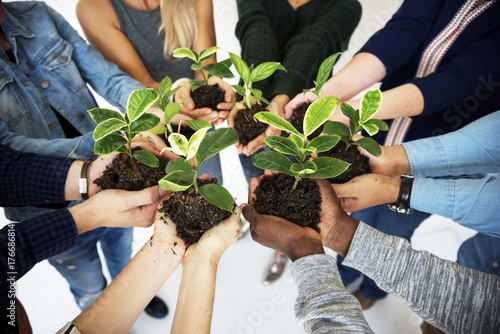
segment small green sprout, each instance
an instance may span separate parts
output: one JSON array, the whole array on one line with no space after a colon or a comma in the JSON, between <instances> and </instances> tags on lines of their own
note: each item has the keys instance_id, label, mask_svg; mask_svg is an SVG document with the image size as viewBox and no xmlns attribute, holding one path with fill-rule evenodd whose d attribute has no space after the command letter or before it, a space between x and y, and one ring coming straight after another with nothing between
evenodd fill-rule
<instances>
[{"instance_id":1,"label":"small green sprout","mask_svg":"<svg viewBox=\"0 0 500 334\"><path fill-rule=\"evenodd\" d=\"M337 59L341 53L339 52L330 56L323 61L319 68L316 80L314 82L315 86L315 90L304 89L303 92L306 93L310 91L316 95L319 100L320 94L321 89L331 75L333 67Z\"/></svg>"}]
</instances>

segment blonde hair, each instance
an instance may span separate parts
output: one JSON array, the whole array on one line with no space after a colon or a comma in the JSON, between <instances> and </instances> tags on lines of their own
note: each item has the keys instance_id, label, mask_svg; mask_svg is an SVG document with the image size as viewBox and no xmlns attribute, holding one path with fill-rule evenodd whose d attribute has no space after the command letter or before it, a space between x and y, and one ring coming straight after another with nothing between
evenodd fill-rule
<instances>
[{"instance_id":1,"label":"blonde hair","mask_svg":"<svg viewBox=\"0 0 500 334\"><path fill-rule=\"evenodd\" d=\"M192 48L196 39L198 31L196 12L196 0L161 0L160 4L161 20L162 22L158 32L164 32L164 57L168 59L172 56L174 50L180 47L185 47Z\"/></svg>"}]
</instances>

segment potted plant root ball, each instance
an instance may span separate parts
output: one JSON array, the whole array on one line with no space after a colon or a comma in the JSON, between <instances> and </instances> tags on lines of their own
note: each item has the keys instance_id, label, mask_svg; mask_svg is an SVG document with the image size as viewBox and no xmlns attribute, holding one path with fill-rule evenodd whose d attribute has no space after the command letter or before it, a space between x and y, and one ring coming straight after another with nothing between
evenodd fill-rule
<instances>
[{"instance_id":1,"label":"potted plant root ball","mask_svg":"<svg viewBox=\"0 0 500 334\"><path fill-rule=\"evenodd\" d=\"M312 178L332 178L344 172L350 166L346 162L330 157L319 157L313 160L307 160L307 157L314 153L324 152L334 147L339 142L340 137L336 135L325 135L317 137L309 141L308 137L330 117L335 109L337 101L336 97L330 96L318 100L312 103L306 112L303 124L303 131L300 132L284 119L269 112L260 112L254 116L258 120L290 133L288 138L280 136L267 136L264 142L276 151L264 151L257 154L253 157L253 164L260 168L281 173L276 177L264 176L255 192L256 197L254 201L255 210L261 214L279 216L302 226L309 226L318 231L319 215L321 204L321 197L318 186ZM295 162L290 159L287 155L292 156Z\"/></svg>"},{"instance_id":2,"label":"potted plant root ball","mask_svg":"<svg viewBox=\"0 0 500 334\"><path fill-rule=\"evenodd\" d=\"M175 159L168 164L165 170L167 175L159 181L161 187L172 192L163 203L159 211L160 217L168 217L177 227L177 233L185 242L187 247L192 244L197 242L204 232L230 216L234 209L234 200L231 194L223 187L217 184L215 179L206 180L197 178L197 169L209 158L237 142L237 132L231 128L221 128L207 133L210 126L198 130L189 140L181 134L175 133L169 135L168 140L173 152L184 157ZM194 165L190 160L194 157Z\"/></svg>"}]
</instances>

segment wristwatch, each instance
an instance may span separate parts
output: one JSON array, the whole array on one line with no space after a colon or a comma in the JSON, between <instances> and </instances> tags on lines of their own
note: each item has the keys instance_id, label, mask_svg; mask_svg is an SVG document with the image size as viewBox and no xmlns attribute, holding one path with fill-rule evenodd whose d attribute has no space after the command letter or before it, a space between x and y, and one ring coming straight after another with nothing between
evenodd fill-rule
<instances>
[{"instance_id":1,"label":"wristwatch","mask_svg":"<svg viewBox=\"0 0 500 334\"><path fill-rule=\"evenodd\" d=\"M401 174L401 183L397 201L398 202L394 203L388 204L389 208L393 211L400 213L410 214L413 213L413 209L410 206L410 201L412 188L414 177L410 174Z\"/></svg>"}]
</instances>

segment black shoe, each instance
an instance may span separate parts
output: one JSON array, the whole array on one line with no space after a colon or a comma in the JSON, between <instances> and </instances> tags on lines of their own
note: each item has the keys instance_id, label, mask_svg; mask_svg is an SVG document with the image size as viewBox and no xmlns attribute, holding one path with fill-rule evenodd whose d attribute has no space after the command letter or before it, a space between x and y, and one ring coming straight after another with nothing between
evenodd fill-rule
<instances>
[{"instance_id":1,"label":"black shoe","mask_svg":"<svg viewBox=\"0 0 500 334\"><path fill-rule=\"evenodd\" d=\"M156 318L162 318L166 317L169 311L167 306L164 301L162 301L159 297L155 296L149 303L145 309L144 311L149 315Z\"/></svg>"}]
</instances>

